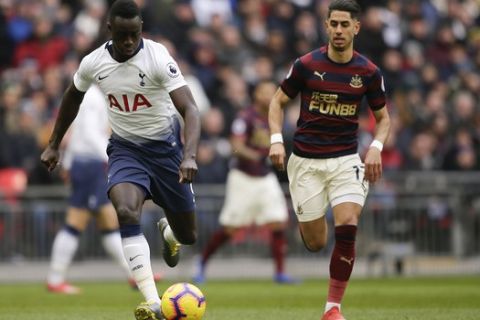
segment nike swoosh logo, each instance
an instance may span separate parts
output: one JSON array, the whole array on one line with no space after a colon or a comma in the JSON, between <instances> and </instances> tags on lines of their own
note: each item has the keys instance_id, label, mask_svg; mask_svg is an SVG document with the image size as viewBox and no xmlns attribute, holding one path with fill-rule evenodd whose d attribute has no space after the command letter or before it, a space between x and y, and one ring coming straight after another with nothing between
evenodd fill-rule
<instances>
[{"instance_id":1,"label":"nike swoosh logo","mask_svg":"<svg viewBox=\"0 0 480 320\"><path fill-rule=\"evenodd\" d=\"M99 74L98 79L100 81L108 77L110 75L107 75L103 77L102 78Z\"/></svg>"},{"instance_id":2,"label":"nike swoosh logo","mask_svg":"<svg viewBox=\"0 0 480 320\"><path fill-rule=\"evenodd\" d=\"M133 257L131 257L130 256L129 261L132 261L138 257L143 255L144 254L139 254Z\"/></svg>"}]
</instances>

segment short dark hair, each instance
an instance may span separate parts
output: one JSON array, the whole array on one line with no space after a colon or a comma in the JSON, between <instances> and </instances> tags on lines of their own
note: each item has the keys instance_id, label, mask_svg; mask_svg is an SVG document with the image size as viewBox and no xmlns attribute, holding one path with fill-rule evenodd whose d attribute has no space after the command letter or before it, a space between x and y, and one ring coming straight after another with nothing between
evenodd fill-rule
<instances>
[{"instance_id":1,"label":"short dark hair","mask_svg":"<svg viewBox=\"0 0 480 320\"><path fill-rule=\"evenodd\" d=\"M112 21L115 17L119 17L127 19L131 19L141 15L140 9L139 8L135 1L131 0L116 0L111 7L109 13L109 20Z\"/></svg>"},{"instance_id":2,"label":"short dark hair","mask_svg":"<svg viewBox=\"0 0 480 320\"><path fill-rule=\"evenodd\" d=\"M350 13L352 18L354 19L358 19L361 13L361 8L359 4L354 0L333 0L330 4L328 8L328 17L330 17L332 11L345 11Z\"/></svg>"}]
</instances>

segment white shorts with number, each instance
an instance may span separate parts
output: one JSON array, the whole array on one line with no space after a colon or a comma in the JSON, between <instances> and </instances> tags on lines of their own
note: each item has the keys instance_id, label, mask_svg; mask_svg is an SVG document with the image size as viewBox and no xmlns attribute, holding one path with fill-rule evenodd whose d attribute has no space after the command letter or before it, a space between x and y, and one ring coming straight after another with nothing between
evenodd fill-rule
<instances>
[{"instance_id":1,"label":"white shorts with number","mask_svg":"<svg viewBox=\"0 0 480 320\"><path fill-rule=\"evenodd\" d=\"M288 210L285 198L279 182L276 176L272 173L262 177L255 177L248 175L237 169L231 169L228 175L226 186L226 197L224 205L220 215L219 221L222 226L239 227L247 226L252 224L261 225L274 222L286 222L288 219Z\"/></svg>"},{"instance_id":2,"label":"white shorts with number","mask_svg":"<svg viewBox=\"0 0 480 320\"><path fill-rule=\"evenodd\" d=\"M300 223L314 220L324 216L329 204L333 207L341 203L350 202L357 203L363 206L368 193L368 182L364 180L364 166L358 154L349 155L335 158L323 159L319 159L303 158L293 154L292 153L288 161L287 170L289 181L289 186L294 210Z\"/></svg>"}]
</instances>

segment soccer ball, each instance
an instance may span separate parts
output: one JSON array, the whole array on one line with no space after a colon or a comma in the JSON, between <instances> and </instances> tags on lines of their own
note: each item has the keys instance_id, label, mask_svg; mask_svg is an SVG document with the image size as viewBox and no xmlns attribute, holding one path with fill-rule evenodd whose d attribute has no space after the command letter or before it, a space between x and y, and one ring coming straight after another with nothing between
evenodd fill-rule
<instances>
[{"instance_id":1,"label":"soccer ball","mask_svg":"<svg viewBox=\"0 0 480 320\"><path fill-rule=\"evenodd\" d=\"M192 284L183 282L185 283L176 283L169 287L163 294L161 298L161 307L164 317L168 320L201 320L206 310L206 303L205 298L201 290Z\"/></svg>"}]
</instances>

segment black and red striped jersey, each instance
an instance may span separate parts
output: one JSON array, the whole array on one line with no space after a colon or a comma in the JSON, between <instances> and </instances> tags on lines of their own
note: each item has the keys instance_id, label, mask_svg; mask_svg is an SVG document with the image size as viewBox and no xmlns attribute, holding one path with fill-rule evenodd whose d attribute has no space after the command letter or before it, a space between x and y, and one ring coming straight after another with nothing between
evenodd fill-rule
<instances>
[{"instance_id":1,"label":"black and red striped jersey","mask_svg":"<svg viewBox=\"0 0 480 320\"><path fill-rule=\"evenodd\" d=\"M232 136L241 137L245 139L245 145L259 153L262 157L257 160L252 160L239 157L233 158L232 167L238 169L251 176L264 176L273 170L271 168L267 161L269 152L270 142L270 135L268 123L268 117L259 113L252 105L239 112L232 124L231 133Z\"/></svg>"},{"instance_id":2,"label":"black and red striped jersey","mask_svg":"<svg viewBox=\"0 0 480 320\"><path fill-rule=\"evenodd\" d=\"M332 158L356 153L358 146L358 118L363 97L373 111L383 108L386 103L384 84L380 69L367 58L355 51L351 60L347 63L334 63L327 55L327 45L309 53L299 58L295 61L288 74L281 84L282 91L292 99L300 93L301 103L300 113L294 137L293 152L299 156L309 158Z\"/></svg>"}]
</instances>

